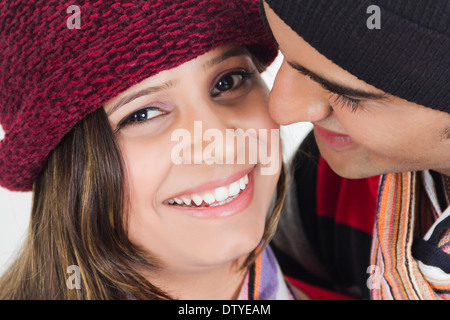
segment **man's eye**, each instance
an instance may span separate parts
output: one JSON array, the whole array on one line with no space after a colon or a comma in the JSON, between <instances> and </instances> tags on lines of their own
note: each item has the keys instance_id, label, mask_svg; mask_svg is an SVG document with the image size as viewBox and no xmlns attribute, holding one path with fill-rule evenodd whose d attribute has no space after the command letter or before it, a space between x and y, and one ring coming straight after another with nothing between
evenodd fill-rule
<instances>
[{"instance_id":1,"label":"man's eye","mask_svg":"<svg viewBox=\"0 0 450 320\"><path fill-rule=\"evenodd\" d=\"M221 77L217 82L211 91L211 95L214 97L219 95L224 92L234 90L239 88L246 80L252 76L252 74L245 71L235 72L229 73Z\"/></svg>"},{"instance_id":2,"label":"man's eye","mask_svg":"<svg viewBox=\"0 0 450 320\"><path fill-rule=\"evenodd\" d=\"M355 98L348 97L344 95L336 94L335 103L340 104L344 107L347 108L351 108L349 109L353 112L356 112L360 106L361 104L361 100L353 99Z\"/></svg>"}]
</instances>

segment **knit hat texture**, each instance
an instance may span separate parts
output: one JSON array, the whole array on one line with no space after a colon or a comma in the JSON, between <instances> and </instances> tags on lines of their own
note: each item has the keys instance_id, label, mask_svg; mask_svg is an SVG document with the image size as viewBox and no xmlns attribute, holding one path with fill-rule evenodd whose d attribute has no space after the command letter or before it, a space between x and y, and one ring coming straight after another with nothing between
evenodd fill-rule
<instances>
[{"instance_id":1,"label":"knit hat texture","mask_svg":"<svg viewBox=\"0 0 450 320\"><path fill-rule=\"evenodd\" d=\"M219 46L233 44L246 46L264 64L269 65L277 55L277 47L267 33L260 18L257 0L158 0L108 1L104 0L78 1L80 28L69 28L69 17L74 21L74 11L67 10L70 4L60 0L36 0L14 1L0 1L0 123L6 135L0 142L0 185L14 191L28 191L32 189L33 182L42 170L50 153L73 127L88 114L101 107L103 103L141 81L164 70L172 69Z\"/></svg>"},{"instance_id":2,"label":"knit hat texture","mask_svg":"<svg viewBox=\"0 0 450 320\"><path fill-rule=\"evenodd\" d=\"M265 0L278 16L299 35L318 51L336 64L362 80L390 94L427 107L450 113L450 1L446 0L349 0L341 1L319 0ZM380 10L380 29L372 29L367 26L367 21L375 12L367 9L372 5L377 5Z\"/></svg>"}]
</instances>

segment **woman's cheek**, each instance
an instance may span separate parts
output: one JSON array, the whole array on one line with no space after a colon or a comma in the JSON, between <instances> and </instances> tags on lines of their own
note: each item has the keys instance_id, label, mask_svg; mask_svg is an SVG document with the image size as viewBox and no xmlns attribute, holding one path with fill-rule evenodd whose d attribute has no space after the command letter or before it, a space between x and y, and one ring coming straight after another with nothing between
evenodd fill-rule
<instances>
[{"instance_id":1,"label":"woman's cheek","mask_svg":"<svg viewBox=\"0 0 450 320\"><path fill-rule=\"evenodd\" d=\"M156 201L158 190L165 180L171 167L170 150L168 152L167 144L162 143L163 139L146 139L141 138L137 139L130 139L118 143L121 149L125 164L125 169L127 173L128 185L132 199L136 204L147 205Z\"/></svg>"}]
</instances>

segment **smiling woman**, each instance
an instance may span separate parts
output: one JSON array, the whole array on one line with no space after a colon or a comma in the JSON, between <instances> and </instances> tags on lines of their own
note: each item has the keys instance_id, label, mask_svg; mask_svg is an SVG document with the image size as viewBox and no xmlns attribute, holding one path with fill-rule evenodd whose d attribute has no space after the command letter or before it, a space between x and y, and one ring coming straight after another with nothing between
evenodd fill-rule
<instances>
[{"instance_id":1,"label":"smiling woman","mask_svg":"<svg viewBox=\"0 0 450 320\"><path fill-rule=\"evenodd\" d=\"M277 55L276 46L265 33L256 1L136 1L131 4L110 5L101 1L81 8L81 13L89 23L76 30L61 29L56 10L65 8L60 1L36 1L32 8L17 3L1 6L2 26L1 39L8 51L1 65L1 121L6 133L0 145L0 184L11 190L34 191L30 225L24 245L16 260L0 279L0 298L7 299L291 299L299 297L298 292L285 281L268 244L276 227L285 193L285 173L280 156L277 171L269 175L260 174L263 162L236 161L236 149L241 147L230 140L210 154L215 160L232 159L228 162L174 163L171 158L172 149L176 144L171 138L173 131L182 128L193 133L195 121L202 123L202 130L215 129L225 134L230 129L257 133L246 138L256 142L243 147L248 155L252 153L251 145L270 147L272 142L259 132L280 128L270 118L268 108L268 89L259 74ZM36 13L36 24L47 20L49 32L36 32L31 39L20 21L32 21ZM205 150L195 138L184 146L194 158ZM72 277L66 270L77 270L80 279L75 286L68 283ZM15 93L26 87L30 88L25 97ZM16 81L6 74L9 70L16 70ZM14 13L19 11L23 13L19 20ZM272 150L280 155L282 150L278 147ZM44 63L34 57L46 57Z\"/></svg>"}]
</instances>

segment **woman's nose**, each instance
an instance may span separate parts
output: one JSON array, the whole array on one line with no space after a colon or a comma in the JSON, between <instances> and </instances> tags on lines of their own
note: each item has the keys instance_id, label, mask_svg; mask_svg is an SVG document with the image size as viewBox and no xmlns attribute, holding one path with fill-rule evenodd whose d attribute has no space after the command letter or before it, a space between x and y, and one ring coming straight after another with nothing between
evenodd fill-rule
<instances>
[{"instance_id":1,"label":"woman's nose","mask_svg":"<svg viewBox=\"0 0 450 320\"><path fill-rule=\"evenodd\" d=\"M232 126L232 121L226 116L214 109L211 103L202 102L194 107L190 109L189 115L183 119L182 130L191 137L185 140L184 148L184 163L197 164L219 164L234 163L236 155L236 147L231 137L232 132L236 129Z\"/></svg>"},{"instance_id":2,"label":"woman's nose","mask_svg":"<svg viewBox=\"0 0 450 320\"><path fill-rule=\"evenodd\" d=\"M285 62L284 60L276 76L273 87L270 94L269 103L270 114L275 121L281 125L286 125L298 122L313 122L321 120L327 117L331 111L325 91L322 87L307 76L301 74Z\"/></svg>"}]
</instances>

